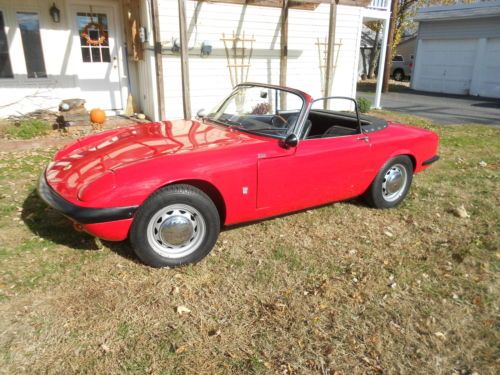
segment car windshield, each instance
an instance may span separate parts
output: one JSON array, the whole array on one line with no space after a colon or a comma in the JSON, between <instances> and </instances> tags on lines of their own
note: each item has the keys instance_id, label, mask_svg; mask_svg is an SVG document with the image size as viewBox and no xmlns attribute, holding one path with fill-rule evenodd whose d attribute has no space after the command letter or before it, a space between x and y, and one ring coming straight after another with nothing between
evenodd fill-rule
<instances>
[{"instance_id":1,"label":"car windshield","mask_svg":"<svg viewBox=\"0 0 500 375\"><path fill-rule=\"evenodd\" d=\"M257 86L238 86L226 100L207 116L208 119L227 126L234 127L249 132L276 137L281 137L286 135L289 129L293 127L297 121L304 104L303 100L299 95L284 90L273 88Z\"/></svg>"}]
</instances>

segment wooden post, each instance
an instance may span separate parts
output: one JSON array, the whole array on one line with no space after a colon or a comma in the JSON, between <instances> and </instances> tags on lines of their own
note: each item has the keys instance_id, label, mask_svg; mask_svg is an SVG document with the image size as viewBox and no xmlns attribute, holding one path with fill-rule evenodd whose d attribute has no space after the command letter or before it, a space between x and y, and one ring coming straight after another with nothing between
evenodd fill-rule
<instances>
[{"instance_id":1,"label":"wooden post","mask_svg":"<svg viewBox=\"0 0 500 375\"><path fill-rule=\"evenodd\" d=\"M191 118L190 87L189 80L189 73L188 50L188 43L186 23L185 0L178 0L179 12L179 25L180 41L181 45L180 49L181 65L182 82L183 104L184 120L190 120Z\"/></svg>"},{"instance_id":2,"label":"wooden post","mask_svg":"<svg viewBox=\"0 0 500 375\"><path fill-rule=\"evenodd\" d=\"M339 0L331 0L330 6L329 27L328 39L327 52L327 57L325 77L325 89L324 96L326 97L330 96L331 92L331 88L333 80L333 61L334 57L335 35L336 24L337 6ZM328 101L326 99L324 102L324 109L327 109L327 105Z\"/></svg>"},{"instance_id":3,"label":"wooden post","mask_svg":"<svg viewBox=\"0 0 500 375\"><path fill-rule=\"evenodd\" d=\"M162 48L160 35L159 22L158 5L157 0L152 0L151 3L152 23L154 42L154 50L155 62L158 105L160 121L166 118L165 110L164 91L163 73L162 56L161 52Z\"/></svg>"},{"instance_id":4,"label":"wooden post","mask_svg":"<svg viewBox=\"0 0 500 375\"><path fill-rule=\"evenodd\" d=\"M288 6L289 0L282 0L281 23L280 55L280 75L279 86L287 86L287 70L288 48ZM280 96L280 109L286 109L286 94L282 93Z\"/></svg>"},{"instance_id":5,"label":"wooden post","mask_svg":"<svg viewBox=\"0 0 500 375\"><path fill-rule=\"evenodd\" d=\"M393 49L393 45L396 23L397 16L398 10L398 0L392 0L391 5L391 16L389 24L387 48L385 58L385 67L384 71L382 91L385 93L389 91L389 81L392 62Z\"/></svg>"}]
</instances>

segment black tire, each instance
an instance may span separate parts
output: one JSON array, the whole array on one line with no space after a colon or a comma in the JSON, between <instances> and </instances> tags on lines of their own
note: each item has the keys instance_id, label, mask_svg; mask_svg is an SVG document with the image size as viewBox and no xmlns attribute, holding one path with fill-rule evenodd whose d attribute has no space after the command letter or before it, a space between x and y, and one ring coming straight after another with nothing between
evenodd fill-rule
<instances>
[{"instance_id":1,"label":"black tire","mask_svg":"<svg viewBox=\"0 0 500 375\"><path fill-rule=\"evenodd\" d=\"M185 264L198 262L208 254L215 244L220 230L220 219L217 208L211 199L202 191L190 185L180 184L165 187L152 194L140 207L135 216L130 233L130 241L137 256L145 263L153 267L173 267Z\"/></svg>"},{"instance_id":2,"label":"black tire","mask_svg":"<svg viewBox=\"0 0 500 375\"><path fill-rule=\"evenodd\" d=\"M403 81L405 79L405 75L403 70L399 69L397 69L393 72L393 76L394 80L399 81Z\"/></svg>"},{"instance_id":3,"label":"black tire","mask_svg":"<svg viewBox=\"0 0 500 375\"><path fill-rule=\"evenodd\" d=\"M384 165L380 170L364 196L369 205L373 207L382 209L395 207L403 201L409 190L412 182L413 172L413 164L411 160L408 156L402 155L389 160ZM398 181L403 181L403 185L398 188ZM397 178L401 174L401 179Z\"/></svg>"}]
</instances>

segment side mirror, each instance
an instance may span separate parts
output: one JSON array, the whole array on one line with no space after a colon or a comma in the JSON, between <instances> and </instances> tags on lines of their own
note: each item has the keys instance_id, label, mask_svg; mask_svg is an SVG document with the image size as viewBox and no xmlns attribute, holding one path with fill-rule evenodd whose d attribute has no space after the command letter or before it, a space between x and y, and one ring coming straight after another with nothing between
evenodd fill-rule
<instances>
[{"instance_id":1,"label":"side mirror","mask_svg":"<svg viewBox=\"0 0 500 375\"><path fill-rule=\"evenodd\" d=\"M283 144L285 148L296 147L298 143L298 137L294 134L289 134L285 139L283 142Z\"/></svg>"},{"instance_id":2,"label":"side mirror","mask_svg":"<svg viewBox=\"0 0 500 375\"><path fill-rule=\"evenodd\" d=\"M199 119L201 119L207 116L206 110L202 108L203 109L198 110L196 116Z\"/></svg>"}]
</instances>

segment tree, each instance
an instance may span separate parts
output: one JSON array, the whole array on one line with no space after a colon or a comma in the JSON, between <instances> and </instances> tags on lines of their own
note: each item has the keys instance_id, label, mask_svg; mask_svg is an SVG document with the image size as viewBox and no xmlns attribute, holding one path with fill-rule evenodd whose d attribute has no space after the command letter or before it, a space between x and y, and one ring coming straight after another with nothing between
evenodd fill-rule
<instances>
[{"instance_id":1,"label":"tree","mask_svg":"<svg viewBox=\"0 0 500 375\"><path fill-rule=\"evenodd\" d=\"M381 25L382 25L380 21L371 21L373 22L368 22L366 26L371 30L375 32L375 35L373 44L373 48L371 49L369 61L368 78L372 79L375 75L375 71L380 51L379 37L381 29Z\"/></svg>"}]
</instances>

